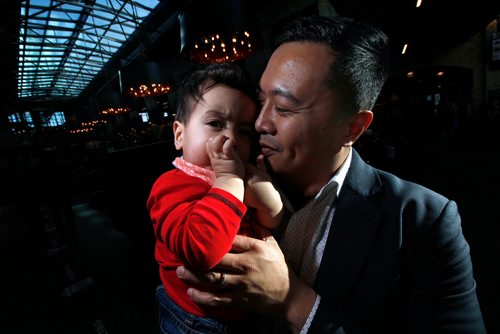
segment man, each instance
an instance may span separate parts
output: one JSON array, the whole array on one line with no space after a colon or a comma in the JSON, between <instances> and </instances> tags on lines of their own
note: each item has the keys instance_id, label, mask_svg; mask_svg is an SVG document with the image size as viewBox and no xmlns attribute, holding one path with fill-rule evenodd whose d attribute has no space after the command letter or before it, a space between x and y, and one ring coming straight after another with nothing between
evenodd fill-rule
<instances>
[{"instance_id":1,"label":"man","mask_svg":"<svg viewBox=\"0 0 500 334\"><path fill-rule=\"evenodd\" d=\"M277 39L277 45L260 80L260 99L263 107L256 123L263 154L290 204L292 214L282 233L277 237L279 244L270 236L260 240L237 236L233 246L234 252L225 256L216 272L198 275L180 266L177 275L190 283L221 284L227 289L214 293L192 288L187 292L195 302L208 307L235 305L284 320L292 332L329 333L485 333L484 326L476 294L468 245L461 232L460 220L455 203L432 191L367 165L351 146L369 126L373 117L371 110L387 76L387 38L381 31L345 18L309 17L293 21Z\"/></svg>"}]
</instances>

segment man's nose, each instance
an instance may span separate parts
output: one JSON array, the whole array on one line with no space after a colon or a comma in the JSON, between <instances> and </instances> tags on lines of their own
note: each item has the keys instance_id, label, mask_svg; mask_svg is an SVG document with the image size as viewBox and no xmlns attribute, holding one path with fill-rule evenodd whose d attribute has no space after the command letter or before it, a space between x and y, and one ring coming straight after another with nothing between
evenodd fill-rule
<instances>
[{"instance_id":1,"label":"man's nose","mask_svg":"<svg viewBox=\"0 0 500 334\"><path fill-rule=\"evenodd\" d=\"M272 112L271 108L265 105L263 105L261 109L260 113L255 123L255 128L258 133L273 133L275 130L272 114Z\"/></svg>"}]
</instances>

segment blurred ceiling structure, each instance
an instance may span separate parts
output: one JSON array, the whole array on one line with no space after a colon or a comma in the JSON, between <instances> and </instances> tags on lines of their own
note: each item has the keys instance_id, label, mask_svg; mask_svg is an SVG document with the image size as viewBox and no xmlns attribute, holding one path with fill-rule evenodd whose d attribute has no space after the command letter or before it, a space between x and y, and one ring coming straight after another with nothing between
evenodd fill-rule
<instances>
[{"instance_id":1,"label":"blurred ceiling structure","mask_svg":"<svg viewBox=\"0 0 500 334\"><path fill-rule=\"evenodd\" d=\"M152 12L158 3L157 0L123 2L100 0L94 0L85 2L45 0L21 1L21 18L19 34L18 85L18 97L72 98L78 96L94 78Z\"/></svg>"},{"instance_id":2,"label":"blurred ceiling structure","mask_svg":"<svg viewBox=\"0 0 500 334\"><path fill-rule=\"evenodd\" d=\"M157 0L136 1L132 0L27 0L18 1L7 0L0 12L0 33L5 49L0 58L3 64L1 89L6 100L33 101L59 101L70 100L80 96L88 89L97 90L111 77L116 75L116 70L140 58L148 44L166 30L165 17L175 13L172 8Z\"/></svg>"},{"instance_id":3,"label":"blurred ceiling structure","mask_svg":"<svg viewBox=\"0 0 500 334\"><path fill-rule=\"evenodd\" d=\"M0 82L3 104L20 99L35 101L71 99L99 89L121 68L144 56L152 60L166 62L180 55L180 31L178 17L184 5L194 1L168 0L4 0L0 15L0 37L2 42ZM473 3L460 3L450 0L422 0L420 7L416 7L417 0L329 0L330 4L337 14L362 20L378 26L389 35L395 56L399 54L403 44L408 43L412 62L440 49L463 43L482 30L500 14L500 1L477 1ZM251 2L261 23L267 20L266 24L270 26L280 24L272 21L277 10L286 6L299 7L306 1L292 0L256 0Z\"/></svg>"}]
</instances>

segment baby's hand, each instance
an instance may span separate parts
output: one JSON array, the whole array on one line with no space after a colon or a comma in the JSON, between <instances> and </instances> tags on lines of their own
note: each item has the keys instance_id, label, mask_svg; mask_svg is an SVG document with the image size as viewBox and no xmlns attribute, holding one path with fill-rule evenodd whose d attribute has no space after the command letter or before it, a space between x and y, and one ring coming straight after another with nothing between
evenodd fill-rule
<instances>
[{"instance_id":1,"label":"baby's hand","mask_svg":"<svg viewBox=\"0 0 500 334\"><path fill-rule=\"evenodd\" d=\"M243 179L245 175L245 168L243 163L234 149L234 142L228 137L224 135L219 135L208 139L206 146L206 151L210 159L212 168L216 177L229 176L236 176Z\"/></svg>"},{"instance_id":2,"label":"baby's hand","mask_svg":"<svg viewBox=\"0 0 500 334\"><path fill-rule=\"evenodd\" d=\"M263 155L259 155L257 158L256 167L246 163L246 176L245 199L245 204L256 209L261 224L269 228L275 228L280 221L283 205L279 193L272 184L271 179L266 169Z\"/></svg>"}]
</instances>

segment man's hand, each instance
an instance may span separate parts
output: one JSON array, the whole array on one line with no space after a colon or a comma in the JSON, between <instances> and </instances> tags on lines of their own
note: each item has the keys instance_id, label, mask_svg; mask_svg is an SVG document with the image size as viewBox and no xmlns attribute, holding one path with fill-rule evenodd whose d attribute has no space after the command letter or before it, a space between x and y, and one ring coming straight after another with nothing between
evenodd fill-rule
<instances>
[{"instance_id":1,"label":"man's hand","mask_svg":"<svg viewBox=\"0 0 500 334\"><path fill-rule=\"evenodd\" d=\"M238 235L233 244L233 253L226 254L213 272L201 274L194 273L183 267L177 268L177 275L182 279L191 284L204 284L212 287L220 285L221 272L225 272L224 289L219 292L207 292L192 288L188 289L188 293L191 299L201 305L216 307L221 306L235 306L259 313L272 314L287 320L295 331L300 331L307 318L316 298L315 292L299 280L289 269L282 253L275 239L271 236L263 236L261 240Z\"/></svg>"},{"instance_id":2,"label":"man's hand","mask_svg":"<svg viewBox=\"0 0 500 334\"><path fill-rule=\"evenodd\" d=\"M283 313L282 309L289 291L289 271L282 253L273 236L265 237L261 240L237 235L233 245L233 251L238 253L228 253L217 266L213 273L206 273L203 277L190 275L194 274L182 269L177 271L178 275L182 273L181 278L198 283L203 282L209 285L217 285L220 276L218 272L226 272L225 285L227 289L220 293L206 293L193 289L189 289L190 296L196 303L217 306L226 304L235 305L247 309L264 313L278 314Z\"/></svg>"}]
</instances>

